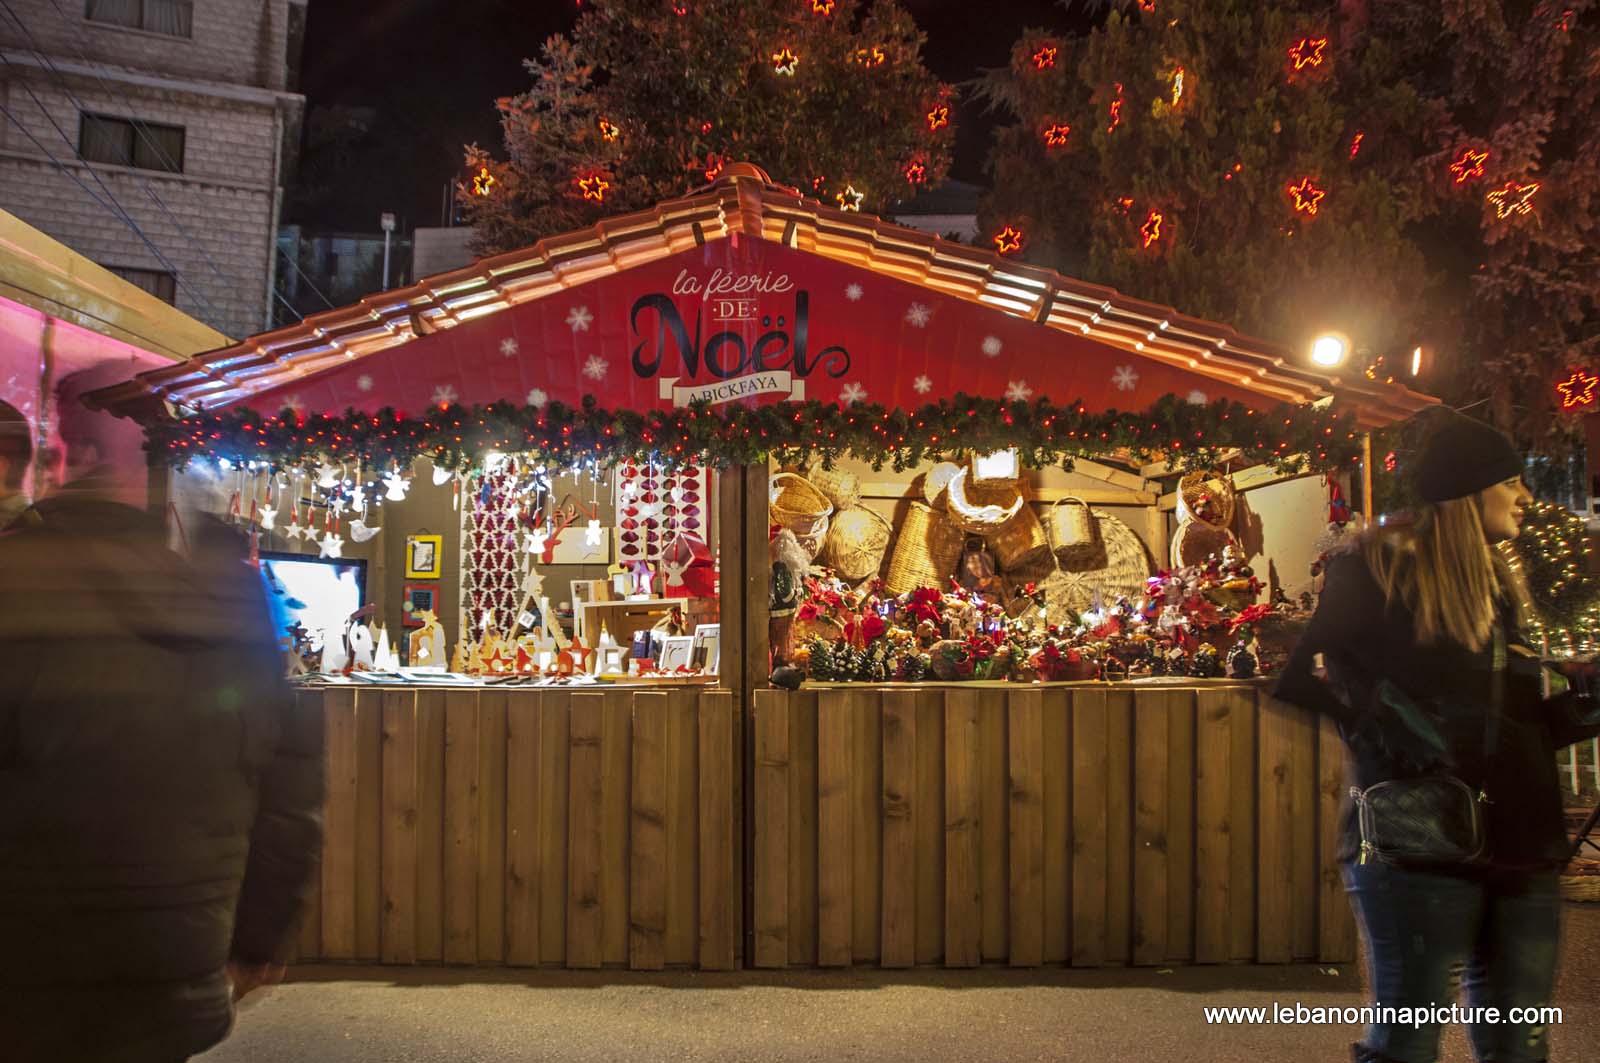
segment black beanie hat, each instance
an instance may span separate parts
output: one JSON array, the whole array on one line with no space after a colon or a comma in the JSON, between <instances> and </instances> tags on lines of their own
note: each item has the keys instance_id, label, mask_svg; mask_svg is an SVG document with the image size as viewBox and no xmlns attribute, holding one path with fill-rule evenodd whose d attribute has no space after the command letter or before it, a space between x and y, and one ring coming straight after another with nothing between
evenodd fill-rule
<instances>
[{"instance_id":1,"label":"black beanie hat","mask_svg":"<svg viewBox=\"0 0 1600 1063\"><path fill-rule=\"evenodd\" d=\"M1418 452L1414 467L1414 482L1421 499L1431 503L1466 497L1496 484L1523 475L1524 461L1509 438L1491 426L1466 415L1445 408L1436 413Z\"/></svg>"}]
</instances>

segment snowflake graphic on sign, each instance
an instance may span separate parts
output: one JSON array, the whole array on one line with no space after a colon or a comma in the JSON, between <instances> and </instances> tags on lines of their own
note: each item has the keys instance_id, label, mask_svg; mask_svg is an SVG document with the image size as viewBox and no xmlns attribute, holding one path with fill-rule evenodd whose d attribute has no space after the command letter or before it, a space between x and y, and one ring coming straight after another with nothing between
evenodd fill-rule
<instances>
[{"instance_id":1,"label":"snowflake graphic on sign","mask_svg":"<svg viewBox=\"0 0 1600 1063\"><path fill-rule=\"evenodd\" d=\"M931 316L931 309L924 304L913 302L907 310L904 318L905 322L915 327L922 328L926 326Z\"/></svg>"},{"instance_id":2,"label":"snowflake graphic on sign","mask_svg":"<svg viewBox=\"0 0 1600 1063\"><path fill-rule=\"evenodd\" d=\"M306 405L299 395L295 394L289 396L283 400L282 407L291 410L297 418L303 416L306 410Z\"/></svg>"},{"instance_id":3,"label":"snowflake graphic on sign","mask_svg":"<svg viewBox=\"0 0 1600 1063\"><path fill-rule=\"evenodd\" d=\"M582 374L596 381L602 380L606 375L609 367L607 362L598 355L591 355L586 361L582 370Z\"/></svg>"},{"instance_id":4,"label":"snowflake graphic on sign","mask_svg":"<svg viewBox=\"0 0 1600 1063\"><path fill-rule=\"evenodd\" d=\"M533 388L527 393L526 400L527 405L533 407L542 407L547 403L548 398L545 392L539 388Z\"/></svg>"},{"instance_id":5,"label":"snowflake graphic on sign","mask_svg":"<svg viewBox=\"0 0 1600 1063\"><path fill-rule=\"evenodd\" d=\"M1118 366L1112 377L1112 382L1118 390L1133 391L1139 379L1139 374L1132 365Z\"/></svg>"},{"instance_id":6,"label":"snowflake graphic on sign","mask_svg":"<svg viewBox=\"0 0 1600 1063\"><path fill-rule=\"evenodd\" d=\"M573 332L582 331L588 331L593 318L592 314L586 306L574 306L565 320Z\"/></svg>"},{"instance_id":7,"label":"snowflake graphic on sign","mask_svg":"<svg viewBox=\"0 0 1600 1063\"><path fill-rule=\"evenodd\" d=\"M1033 391L1024 380L1009 381L1005 393L1008 401L1025 401L1031 397Z\"/></svg>"},{"instance_id":8,"label":"snowflake graphic on sign","mask_svg":"<svg viewBox=\"0 0 1600 1063\"><path fill-rule=\"evenodd\" d=\"M518 353L519 347L518 341L514 338L508 337L501 341L499 348L502 355L509 358L514 356Z\"/></svg>"},{"instance_id":9,"label":"snowflake graphic on sign","mask_svg":"<svg viewBox=\"0 0 1600 1063\"><path fill-rule=\"evenodd\" d=\"M840 393L840 399L845 405L849 405L864 401L867 396L867 392L861 384L851 381L843 386Z\"/></svg>"},{"instance_id":10,"label":"snowflake graphic on sign","mask_svg":"<svg viewBox=\"0 0 1600 1063\"><path fill-rule=\"evenodd\" d=\"M440 385L433 390L431 402L435 406L444 407L457 401L459 395L452 385Z\"/></svg>"},{"instance_id":11,"label":"snowflake graphic on sign","mask_svg":"<svg viewBox=\"0 0 1600 1063\"><path fill-rule=\"evenodd\" d=\"M845 295L848 300L853 302L858 301L863 297L864 293L863 287L858 283L851 283L845 289Z\"/></svg>"},{"instance_id":12,"label":"snowflake graphic on sign","mask_svg":"<svg viewBox=\"0 0 1600 1063\"><path fill-rule=\"evenodd\" d=\"M932 388L932 381L927 375L918 375L913 382L913 387L916 392L920 394L927 394Z\"/></svg>"},{"instance_id":13,"label":"snowflake graphic on sign","mask_svg":"<svg viewBox=\"0 0 1600 1063\"><path fill-rule=\"evenodd\" d=\"M358 389L363 392L367 392L371 390L373 386L373 380L370 375L364 374L357 379L356 384Z\"/></svg>"},{"instance_id":14,"label":"snowflake graphic on sign","mask_svg":"<svg viewBox=\"0 0 1600 1063\"><path fill-rule=\"evenodd\" d=\"M1002 350L1002 342L998 337L990 335L985 337L982 343L982 352L987 356L992 358L998 356Z\"/></svg>"}]
</instances>

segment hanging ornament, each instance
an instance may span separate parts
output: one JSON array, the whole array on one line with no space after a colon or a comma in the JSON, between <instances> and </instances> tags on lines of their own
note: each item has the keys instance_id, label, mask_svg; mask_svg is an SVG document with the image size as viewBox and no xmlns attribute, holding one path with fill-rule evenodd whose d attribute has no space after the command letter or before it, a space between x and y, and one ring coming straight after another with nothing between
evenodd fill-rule
<instances>
[{"instance_id":1,"label":"hanging ornament","mask_svg":"<svg viewBox=\"0 0 1600 1063\"><path fill-rule=\"evenodd\" d=\"M611 187L609 182L605 179L603 174L595 173L578 179L576 182L581 191L583 199L598 202L603 202L606 191Z\"/></svg>"},{"instance_id":2,"label":"hanging ornament","mask_svg":"<svg viewBox=\"0 0 1600 1063\"><path fill-rule=\"evenodd\" d=\"M835 198L842 210L849 212L859 212L864 193L854 189L853 185L847 185L846 189L836 194Z\"/></svg>"},{"instance_id":3,"label":"hanging ornament","mask_svg":"<svg viewBox=\"0 0 1600 1063\"><path fill-rule=\"evenodd\" d=\"M587 546L600 546L603 541L603 529L600 521L596 518L590 518L587 522L585 533L585 542Z\"/></svg>"},{"instance_id":4,"label":"hanging ornament","mask_svg":"<svg viewBox=\"0 0 1600 1063\"><path fill-rule=\"evenodd\" d=\"M350 535L352 540L357 543L365 543L374 537L381 531L381 527L370 527L362 520L358 518L350 521Z\"/></svg>"},{"instance_id":5,"label":"hanging ornament","mask_svg":"<svg viewBox=\"0 0 1600 1063\"><path fill-rule=\"evenodd\" d=\"M383 478L384 485L386 492L385 501L404 501L411 482L397 469L386 474Z\"/></svg>"},{"instance_id":6,"label":"hanging ornament","mask_svg":"<svg viewBox=\"0 0 1600 1063\"><path fill-rule=\"evenodd\" d=\"M1020 250L1024 235L1022 231L1011 226L1007 226L993 238L999 253L1003 255L1014 253Z\"/></svg>"},{"instance_id":7,"label":"hanging ornament","mask_svg":"<svg viewBox=\"0 0 1600 1063\"><path fill-rule=\"evenodd\" d=\"M1161 238L1161 229L1164 218L1163 214L1152 209L1141 227L1140 232L1143 239L1143 247L1148 248Z\"/></svg>"},{"instance_id":8,"label":"hanging ornament","mask_svg":"<svg viewBox=\"0 0 1600 1063\"><path fill-rule=\"evenodd\" d=\"M435 486L441 486L450 481L454 475L454 471L445 466L434 465L432 472L432 481Z\"/></svg>"},{"instance_id":9,"label":"hanging ornament","mask_svg":"<svg viewBox=\"0 0 1600 1063\"><path fill-rule=\"evenodd\" d=\"M1041 71L1052 68L1056 65L1058 50L1057 46L1047 44L1040 47L1031 57L1033 63L1036 70Z\"/></svg>"},{"instance_id":10,"label":"hanging ornament","mask_svg":"<svg viewBox=\"0 0 1600 1063\"><path fill-rule=\"evenodd\" d=\"M934 106L926 115L929 131L935 131L949 124L949 118L950 108L946 105L940 104Z\"/></svg>"},{"instance_id":11,"label":"hanging ornament","mask_svg":"<svg viewBox=\"0 0 1600 1063\"><path fill-rule=\"evenodd\" d=\"M1053 123L1044 129L1043 138L1046 145L1051 148L1062 147L1067 144L1071 126L1063 123Z\"/></svg>"},{"instance_id":12,"label":"hanging ornament","mask_svg":"<svg viewBox=\"0 0 1600 1063\"><path fill-rule=\"evenodd\" d=\"M1541 186L1537 181L1523 186L1514 181L1509 181L1498 190L1486 194L1486 201L1495 207L1497 219L1503 219L1512 214L1527 214L1532 212L1532 198Z\"/></svg>"},{"instance_id":13,"label":"hanging ornament","mask_svg":"<svg viewBox=\"0 0 1600 1063\"><path fill-rule=\"evenodd\" d=\"M342 557L343 540L332 528L325 532L319 543L319 556L323 558L332 558L337 559Z\"/></svg>"},{"instance_id":14,"label":"hanging ornament","mask_svg":"<svg viewBox=\"0 0 1600 1063\"><path fill-rule=\"evenodd\" d=\"M1456 160L1448 168L1455 178L1454 183L1458 185L1472 179L1484 176L1486 161L1490 154L1488 150L1475 151L1469 147L1463 150Z\"/></svg>"},{"instance_id":15,"label":"hanging ornament","mask_svg":"<svg viewBox=\"0 0 1600 1063\"><path fill-rule=\"evenodd\" d=\"M1324 58L1323 53L1328 43L1328 38L1300 38L1288 51L1288 55L1292 62L1294 71L1299 71L1308 66L1315 68L1322 65Z\"/></svg>"},{"instance_id":16,"label":"hanging ornament","mask_svg":"<svg viewBox=\"0 0 1600 1063\"><path fill-rule=\"evenodd\" d=\"M1600 376L1591 375L1580 369L1574 369L1567 379L1557 384L1556 389L1560 395L1562 409L1567 410L1595 405L1597 397L1597 389L1600 389Z\"/></svg>"},{"instance_id":17,"label":"hanging ornament","mask_svg":"<svg viewBox=\"0 0 1600 1063\"><path fill-rule=\"evenodd\" d=\"M344 495L332 495L327 503L329 511L335 514L342 515L349 504L348 501Z\"/></svg>"},{"instance_id":18,"label":"hanging ornament","mask_svg":"<svg viewBox=\"0 0 1600 1063\"><path fill-rule=\"evenodd\" d=\"M1320 202L1326 194L1324 190L1317 188L1313 183L1313 179L1309 176L1305 176L1299 183L1289 185L1287 190L1294 200L1294 211L1303 212L1314 217L1318 212Z\"/></svg>"},{"instance_id":19,"label":"hanging ornament","mask_svg":"<svg viewBox=\"0 0 1600 1063\"><path fill-rule=\"evenodd\" d=\"M775 73L781 76L794 77L799 58L789 47L783 47L777 52L773 53L771 57Z\"/></svg>"},{"instance_id":20,"label":"hanging ornament","mask_svg":"<svg viewBox=\"0 0 1600 1063\"><path fill-rule=\"evenodd\" d=\"M526 538L526 549L528 553L535 555L542 555L545 551L548 540L547 530L542 525L535 527L528 531Z\"/></svg>"},{"instance_id":21,"label":"hanging ornament","mask_svg":"<svg viewBox=\"0 0 1600 1063\"><path fill-rule=\"evenodd\" d=\"M486 166L480 168L479 173L473 177L473 190L476 195L486 197L490 195L493 187L497 182Z\"/></svg>"},{"instance_id":22,"label":"hanging ornament","mask_svg":"<svg viewBox=\"0 0 1600 1063\"><path fill-rule=\"evenodd\" d=\"M341 478L340 472L333 465L326 463L321 463L317 471L317 486L326 489L331 489L339 483Z\"/></svg>"},{"instance_id":23,"label":"hanging ornament","mask_svg":"<svg viewBox=\"0 0 1600 1063\"><path fill-rule=\"evenodd\" d=\"M259 515L259 521L260 529L269 531L274 529L275 525L276 510L269 504L260 508Z\"/></svg>"}]
</instances>

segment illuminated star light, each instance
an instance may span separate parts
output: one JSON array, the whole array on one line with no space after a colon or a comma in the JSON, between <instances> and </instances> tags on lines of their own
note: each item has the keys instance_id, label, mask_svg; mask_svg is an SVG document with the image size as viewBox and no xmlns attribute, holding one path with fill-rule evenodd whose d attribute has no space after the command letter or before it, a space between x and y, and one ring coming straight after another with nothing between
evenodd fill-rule
<instances>
[{"instance_id":1,"label":"illuminated star light","mask_svg":"<svg viewBox=\"0 0 1600 1063\"><path fill-rule=\"evenodd\" d=\"M812 0L811 5L812 12L818 14L826 16L832 14L836 5L836 0Z\"/></svg>"},{"instance_id":2,"label":"illuminated star light","mask_svg":"<svg viewBox=\"0 0 1600 1063\"><path fill-rule=\"evenodd\" d=\"M1288 193L1294 197L1294 208L1296 212L1303 212L1314 217L1318 212L1320 202L1326 194L1325 190L1317 188L1313 183L1311 176L1306 176L1299 183L1288 186Z\"/></svg>"},{"instance_id":3,"label":"illuminated star light","mask_svg":"<svg viewBox=\"0 0 1600 1063\"><path fill-rule=\"evenodd\" d=\"M1116 96L1109 106L1110 123L1107 128L1108 133L1114 131L1120 123L1124 89L1122 83L1114 83Z\"/></svg>"},{"instance_id":4,"label":"illuminated star light","mask_svg":"<svg viewBox=\"0 0 1600 1063\"><path fill-rule=\"evenodd\" d=\"M598 121L598 129L604 140L611 142L616 141L620 135L620 129L612 123L606 119L603 118Z\"/></svg>"},{"instance_id":5,"label":"illuminated star light","mask_svg":"<svg viewBox=\"0 0 1600 1063\"><path fill-rule=\"evenodd\" d=\"M1184 83L1185 71L1183 67L1178 67L1173 76L1171 104L1174 107L1178 106L1184 91Z\"/></svg>"},{"instance_id":6,"label":"illuminated star light","mask_svg":"<svg viewBox=\"0 0 1600 1063\"><path fill-rule=\"evenodd\" d=\"M1595 403L1597 389L1600 389L1600 376L1591 375L1575 368L1568 379L1555 385L1562 396L1562 409L1569 409L1579 406L1587 406Z\"/></svg>"},{"instance_id":7,"label":"illuminated star light","mask_svg":"<svg viewBox=\"0 0 1600 1063\"><path fill-rule=\"evenodd\" d=\"M1532 212L1532 198L1541 186L1538 181L1522 186L1513 181L1509 181L1501 188L1487 194L1486 200L1495 207L1497 219L1503 219L1512 214L1527 214Z\"/></svg>"},{"instance_id":8,"label":"illuminated star light","mask_svg":"<svg viewBox=\"0 0 1600 1063\"><path fill-rule=\"evenodd\" d=\"M1051 45L1044 45L1031 56L1036 69L1041 71L1055 66L1058 53L1058 47Z\"/></svg>"},{"instance_id":9,"label":"illuminated star light","mask_svg":"<svg viewBox=\"0 0 1600 1063\"><path fill-rule=\"evenodd\" d=\"M606 181L601 173L592 175L578 179L577 183L582 193L582 199L602 202L606 191L611 187L610 182Z\"/></svg>"},{"instance_id":10,"label":"illuminated star light","mask_svg":"<svg viewBox=\"0 0 1600 1063\"><path fill-rule=\"evenodd\" d=\"M1298 71L1307 66L1317 67L1321 65L1324 59L1323 52L1328 43L1328 38L1302 38L1288 50L1288 55L1294 64L1294 70Z\"/></svg>"},{"instance_id":11,"label":"illuminated star light","mask_svg":"<svg viewBox=\"0 0 1600 1063\"><path fill-rule=\"evenodd\" d=\"M1353 159L1357 156L1365 136L1364 131L1358 131L1354 136L1351 143L1349 151L1349 157Z\"/></svg>"},{"instance_id":12,"label":"illuminated star light","mask_svg":"<svg viewBox=\"0 0 1600 1063\"><path fill-rule=\"evenodd\" d=\"M836 194L835 198L842 210L859 212L861 203L865 194L854 189L852 185L848 185L845 190Z\"/></svg>"},{"instance_id":13,"label":"illuminated star light","mask_svg":"<svg viewBox=\"0 0 1600 1063\"><path fill-rule=\"evenodd\" d=\"M707 166L704 172L705 179L709 182L714 181L722 173L727 161L722 155L713 153L707 156Z\"/></svg>"},{"instance_id":14,"label":"illuminated star light","mask_svg":"<svg viewBox=\"0 0 1600 1063\"><path fill-rule=\"evenodd\" d=\"M786 76L794 76L799 58L790 48L784 47L779 52L773 53L771 57L774 65L774 72L779 75Z\"/></svg>"},{"instance_id":15,"label":"illuminated star light","mask_svg":"<svg viewBox=\"0 0 1600 1063\"><path fill-rule=\"evenodd\" d=\"M993 238L999 254L1010 254L1019 251L1023 242L1023 232L1011 226L1007 226Z\"/></svg>"},{"instance_id":16,"label":"illuminated star light","mask_svg":"<svg viewBox=\"0 0 1600 1063\"><path fill-rule=\"evenodd\" d=\"M1165 217L1162 213L1152 210L1148 215L1140 230L1143 241L1143 247L1148 248L1161 238L1161 228Z\"/></svg>"},{"instance_id":17,"label":"illuminated star light","mask_svg":"<svg viewBox=\"0 0 1600 1063\"><path fill-rule=\"evenodd\" d=\"M879 66L886 62L886 54L882 46L874 45L869 48L858 49L855 54L855 58L864 66L869 68Z\"/></svg>"},{"instance_id":18,"label":"illuminated star light","mask_svg":"<svg viewBox=\"0 0 1600 1063\"><path fill-rule=\"evenodd\" d=\"M1462 153L1449 167L1451 173L1455 175L1454 183L1459 185L1471 179L1484 176L1485 172L1485 164L1489 155L1489 150L1479 152L1466 147Z\"/></svg>"},{"instance_id":19,"label":"illuminated star light","mask_svg":"<svg viewBox=\"0 0 1600 1063\"><path fill-rule=\"evenodd\" d=\"M914 161L906 166L904 173L909 183L914 185L926 182L926 168L925 164L919 161Z\"/></svg>"},{"instance_id":20,"label":"illuminated star light","mask_svg":"<svg viewBox=\"0 0 1600 1063\"><path fill-rule=\"evenodd\" d=\"M473 187L475 195L486 196L491 195L491 190L497 179L490 173L487 167L481 167L479 172L473 179Z\"/></svg>"},{"instance_id":21,"label":"illuminated star light","mask_svg":"<svg viewBox=\"0 0 1600 1063\"><path fill-rule=\"evenodd\" d=\"M1042 134L1047 147L1061 147L1067 144L1071 127L1063 123L1055 123L1045 128Z\"/></svg>"},{"instance_id":22,"label":"illuminated star light","mask_svg":"<svg viewBox=\"0 0 1600 1063\"><path fill-rule=\"evenodd\" d=\"M949 124L949 114L950 108L946 105L936 105L927 113L926 117L930 131L935 131Z\"/></svg>"}]
</instances>

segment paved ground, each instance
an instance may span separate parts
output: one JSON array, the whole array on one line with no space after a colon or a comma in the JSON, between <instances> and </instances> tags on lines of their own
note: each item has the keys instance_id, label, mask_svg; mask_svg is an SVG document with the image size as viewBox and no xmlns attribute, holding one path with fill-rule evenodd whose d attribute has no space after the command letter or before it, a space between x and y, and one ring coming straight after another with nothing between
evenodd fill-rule
<instances>
[{"instance_id":1,"label":"paved ground","mask_svg":"<svg viewBox=\"0 0 1600 1063\"><path fill-rule=\"evenodd\" d=\"M800 973L745 972L737 975L592 973L325 967L298 970L294 980L246 1007L231 1041L200 1058L201 1063L348 1063L509 1063L513 1061L692 1060L829 1061L1115 1061L1204 1063L1249 1060L1297 1063L1344 1060L1359 1029L1349 1027L1207 1026L1201 1007L1303 1002L1308 1006L1359 1005L1363 994L1358 968L1179 968L1164 974L1153 970ZM1565 1009L1565 1023L1554 1031L1552 1060L1600 1059L1600 905L1567 905L1562 975L1556 1002ZM1460 1029L1447 1035L1446 1063L1470 1061Z\"/></svg>"}]
</instances>

